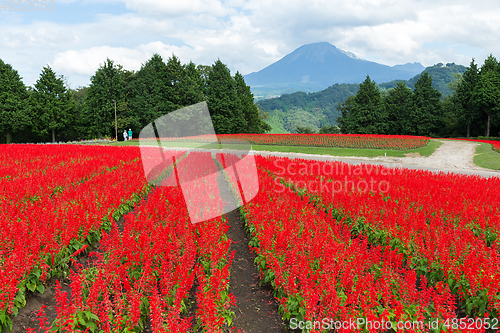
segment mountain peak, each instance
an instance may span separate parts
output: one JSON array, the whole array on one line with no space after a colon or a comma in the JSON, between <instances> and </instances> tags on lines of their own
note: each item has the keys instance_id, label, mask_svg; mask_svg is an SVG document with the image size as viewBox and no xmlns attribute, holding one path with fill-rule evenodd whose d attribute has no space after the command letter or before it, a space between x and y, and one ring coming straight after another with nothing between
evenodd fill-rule
<instances>
[{"instance_id":1,"label":"mountain peak","mask_svg":"<svg viewBox=\"0 0 500 333\"><path fill-rule=\"evenodd\" d=\"M307 57L310 61L324 62L328 55L339 56L346 55L351 58L356 59L361 59L352 53L342 50L331 44L327 42L318 42L316 43L306 44L301 46L285 57L291 56L291 59L295 60L303 57Z\"/></svg>"},{"instance_id":2,"label":"mountain peak","mask_svg":"<svg viewBox=\"0 0 500 333\"><path fill-rule=\"evenodd\" d=\"M421 72L425 68L418 63L392 66L392 67L361 59L351 52L342 50L327 42L318 42L303 45L281 59L258 72L251 73L245 76L245 81L254 91L258 88L262 90L272 90L276 94L301 90L310 92L319 91L337 83L361 83L368 75L377 82L386 82L398 79L408 79Z\"/></svg>"}]
</instances>

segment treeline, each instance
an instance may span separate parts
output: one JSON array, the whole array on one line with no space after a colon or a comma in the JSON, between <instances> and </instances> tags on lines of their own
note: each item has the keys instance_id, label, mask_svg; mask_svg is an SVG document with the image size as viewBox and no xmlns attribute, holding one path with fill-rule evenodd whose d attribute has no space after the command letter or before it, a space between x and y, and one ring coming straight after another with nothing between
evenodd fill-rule
<instances>
[{"instance_id":1,"label":"treeline","mask_svg":"<svg viewBox=\"0 0 500 333\"><path fill-rule=\"evenodd\" d=\"M76 90L68 88L62 76L58 76L49 66L44 67L34 87L26 87L17 71L0 59L0 142L26 142L67 141L109 137L115 137L115 101L117 114L118 136L122 139L120 133L131 128L137 135L143 127L162 116L183 107L206 101L217 133L262 133L270 129L255 105L253 95L239 72L232 76L227 66L218 60L211 66L196 65L192 62L183 65L174 54L165 62L160 55L155 54L137 71L128 71L108 58L95 72L88 87L82 87Z\"/></svg>"},{"instance_id":2,"label":"treeline","mask_svg":"<svg viewBox=\"0 0 500 333\"><path fill-rule=\"evenodd\" d=\"M343 84L335 84L320 92L310 93L298 92L290 94L284 94L280 97L270 99L262 100L257 103L260 109L268 113L271 117L267 121L273 128L273 132L282 132L301 133L295 128L308 128L316 133L323 127L327 127L337 125L337 119L341 115L337 107L339 102L344 103L348 97L356 94L359 88L359 84ZM452 63L445 64L440 63L433 66L428 67L423 71L428 73L432 78L432 86L438 90L445 99L454 92L450 83L455 82L459 76L465 72L466 67ZM396 80L384 83L378 83L378 88L383 97L387 95L389 90L396 87L399 83L403 83L413 90L421 74L419 74L408 80Z\"/></svg>"},{"instance_id":3,"label":"treeline","mask_svg":"<svg viewBox=\"0 0 500 333\"><path fill-rule=\"evenodd\" d=\"M344 103L339 103L338 108L342 115L336 120L342 133L417 135L446 137L483 136L489 137L491 133L499 136L500 124L500 63L491 54L480 68L472 61L465 71L463 75L457 75L457 81L449 86L453 92L451 96L447 96L442 99L441 94L432 84L432 76L427 72L423 72L414 84L414 89L409 88L404 82L398 82L395 88L390 89L382 95L375 82L367 76L366 80L359 85L359 89L355 95L348 97Z\"/></svg>"}]
</instances>

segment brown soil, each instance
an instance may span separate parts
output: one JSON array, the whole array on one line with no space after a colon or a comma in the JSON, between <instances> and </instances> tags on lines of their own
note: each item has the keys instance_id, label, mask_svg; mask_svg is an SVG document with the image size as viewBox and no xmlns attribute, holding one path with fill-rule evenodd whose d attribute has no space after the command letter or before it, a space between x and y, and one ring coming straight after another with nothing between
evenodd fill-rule
<instances>
[{"instance_id":1,"label":"brown soil","mask_svg":"<svg viewBox=\"0 0 500 333\"><path fill-rule=\"evenodd\" d=\"M229 292L233 293L236 299L236 306L232 308L236 315L233 322L233 326L247 333L259 333L276 332L281 333L290 332L287 328L278 312L278 304L273 296L270 286L261 286L261 281L258 269L254 264L255 255L249 251L249 239L246 232L238 210L227 213L230 228L227 233L232 242L230 251L236 251L231 267L230 284Z\"/></svg>"},{"instance_id":2,"label":"brown soil","mask_svg":"<svg viewBox=\"0 0 500 333\"><path fill-rule=\"evenodd\" d=\"M408 153L404 154L406 157L411 158L417 157L421 157L422 156L418 153Z\"/></svg>"},{"instance_id":3,"label":"brown soil","mask_svg":"<svg viewBox=\"0 0 500 333\"><path fill-rule=\"evenodd\" d=\"M37 315L38 311L41 309L42 305L46 305L45 314L50 325L57 317L55 294L57 280L59 281L62 291L67 293L70 299L71 291L69 285L72 281L68 278L59 278L53 277L46 283L44 293L35 292L33 293L28 291L26 294L26 306L19 310L18 316L13 319L12 333L26 333L28 328L34 329L37 332L44 332L40 328ZM88 265L90 251L88 251L79 256L78 262L83 265ZM99 244L96 243L96 247L91 251L99 251Z\"/></svg>"}]
</instances>

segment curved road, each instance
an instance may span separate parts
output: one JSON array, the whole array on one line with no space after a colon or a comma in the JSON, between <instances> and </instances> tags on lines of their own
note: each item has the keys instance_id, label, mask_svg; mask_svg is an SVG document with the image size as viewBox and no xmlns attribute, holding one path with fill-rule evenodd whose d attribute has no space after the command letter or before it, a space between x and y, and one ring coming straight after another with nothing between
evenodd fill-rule
<instances>
[{"instance_id":1,"label":"curved road","mask_svg":"<svg viewBox=\"0 0 500 333\"><path fill-rule=\"evenodd\" d=\"M297 153L287 153L267 151L251 151L252 154L266 156L272 155L276 156L324 161L339 161L355 165L366 164L381 165L392 168L401 168L425 170L436 172L455 173L467 175L478 175L482 177L500 177L500 171L492 170L479 167L473 164L473 159L477 143L469 141L455 140L437 140L444 143L429 157L413 156L408 156L403 158L387 157L378 157L374 158L362 157L342 157L326 155L321 155ZM215 149L199 149L201 151L224 152L233 152L237 154L241 154L241 150ZM164 149L177 150L186 150L186 148L178 147L170 147ZM199 150L197 149L188 149L191 150Z\"/></svg>"},{"instance_id":2,"label":"curved road","mask_svg":"<svg viewBox=\"0 0 500 333\"><path fill-rule=\"evenodd\" d=\"M390 157L378 157L374 158L362 157L340 157L324 155L318 155L295 153L285 153L262 151L254 151L254 154L266 156L270 155L294 158L310 159L324 161L339 161L355 165L362 164L368 164L381 165L393 168L401 168L425 170L436 172L455 173L469 175L478 175L484 177L500 177L500 171L483 168L476 166L473 162L473 158L475 153L475 149L478 144L474 142L457 140L438 140L444 143L429 157L420 157L422 156L400 158Z\"/></svg>"}]
</instances>

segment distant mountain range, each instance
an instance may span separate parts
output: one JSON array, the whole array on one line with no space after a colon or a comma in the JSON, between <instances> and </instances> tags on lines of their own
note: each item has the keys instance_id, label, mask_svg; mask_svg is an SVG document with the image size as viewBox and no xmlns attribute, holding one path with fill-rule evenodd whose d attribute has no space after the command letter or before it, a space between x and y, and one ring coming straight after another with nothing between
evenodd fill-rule
<instances>
[{"instance_id":1,"label":"distant mountain range","mask_svg":"<svg viewBox=\"0 0 500 333\"><path fill-rule=\"evenodd\" d=\"M335 125L340 113L337 109L338 104L343 102L351 95L356 94L360 84L341 83L343 84L334 84L327 88L321 91L312 93L298 92L290 94L282 94L279 98L264 99L257 102L258 107L268 113L271 118L266 121L272 126L272 133L286 133L293 132L297 126L306 127L310 127L316 131L321 127ZM441 63L428 67L424 71L429 73L433 80L433 86L443 94L443 96L450 95L452 92L448 84L456 80L455 74L462 74L467 70L465 66L449 63L445 65ZM413 89L415 83L421 75L418 74L408 80L395 80L383 83L378 83L379 88L383 92L396 86L398 82L402 81L409 87Z\"/></svg>"},{"instance_id":2,"label":"distant mountain range","mask_svg":"<svg viewBox=\"0 0 500 333\"><path fill-rule=\"evenodd\" d=\"M259 71L244 76L246 84L250 86L255 98L260 99L284 93L291 93L296 91L313 92L319 91L337 83L361 83L369 74L371 79L377 82L387 82L395 80L407 80L420 73L425 69L420 63L409 63L402 65L389 66L361 59L349 52L344 51L327 42L321 42L301 46L278 61Z\"/></svg>"}]
</instances>

